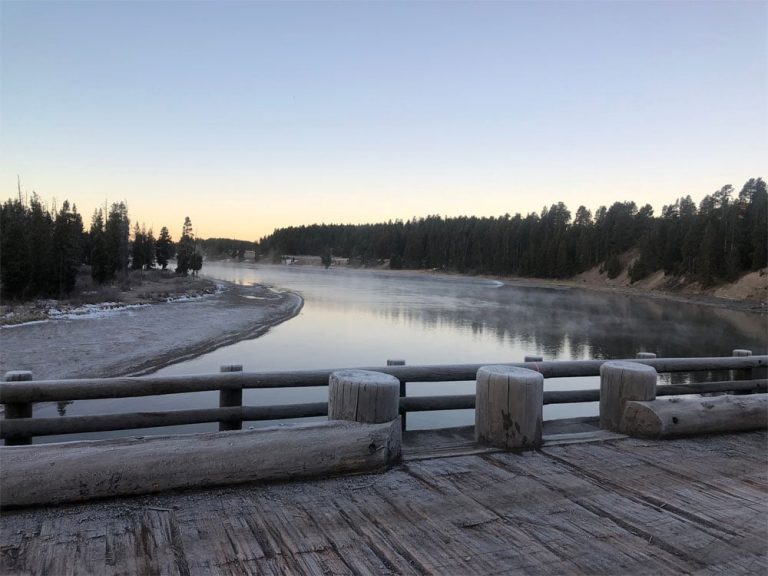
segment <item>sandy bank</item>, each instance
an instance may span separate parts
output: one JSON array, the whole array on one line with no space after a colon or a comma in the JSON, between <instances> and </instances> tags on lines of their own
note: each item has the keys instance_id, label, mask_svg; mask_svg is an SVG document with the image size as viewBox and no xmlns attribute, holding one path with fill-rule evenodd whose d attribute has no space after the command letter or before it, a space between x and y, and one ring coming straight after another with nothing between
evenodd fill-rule
<instances>
[{"instance_id":1,"label":"sandy bank","mask_svg":"<svg viewBox=\"0 0 768 576\"><path fill-rule=\"evenodd\" d=\"M523 278L493 277L510 285L518 285L571 288L602 292L606 292L638 296L675 302L683 302L711 306L724 309L742 311L759 314L764 314L768 313L766 302L749 298L740 299L720 297L704 292L688 292L684 290L673 291L634 285L606 284L595 282L590 282L580 279L555 280Z\"/></svg>"},{"instance_id":2,"label":"sandy bank","mask_svg":"<svg viewBox=\"0 0 768 576\"><path fill-rule=\"evenodd\" d=\"M567 279L549 279L509 276L460 274L441 270L395 270L385 269L387 273L406 275L426 275L449 278L456 277L481 278L498 281L511 286L574 288L593 291L615 293L659 299L676 302L685 302L759 314L768 314L768 269L748 274L736 282L717 286L706 289L697 284L679 285L674 288L668 288L669 284L659 282L655 275L652 279L631 284L624 274L615 280L608 280L606 275L586 273Z\"/></svg>"},{"instance_id":3,"label":"sandy bank","mask_svg":"<svg viewBox=\"0 0 768 576\"><path fill-rule=\"evenodd\" d=\"M120 309L98 317L74 317L0 328L0 373L10 370L30 370L36 379L119 376L144 374L181 360L194 357L235 342L259 336L272 327L298 314L304 302L296 293L272 291L262 286L244 286L224 283L222 292L201 298Z\"/></svg>"}]
</instances>

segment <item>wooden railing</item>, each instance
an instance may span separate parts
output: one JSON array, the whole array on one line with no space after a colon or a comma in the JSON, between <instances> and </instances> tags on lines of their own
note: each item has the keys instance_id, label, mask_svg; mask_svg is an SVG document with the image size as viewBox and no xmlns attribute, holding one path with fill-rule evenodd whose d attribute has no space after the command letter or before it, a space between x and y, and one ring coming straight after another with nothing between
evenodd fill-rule
<instances>
[{"instance_id":1,"label":"wooden railing","mask_svg":"<svg viewBox=\"0 0 768 576\"><path fill-rule=\"evenodd\" d=\"M242 406L242 390L249 389L289 388L326 386L333 369L277 372L245 372L238 366L226 366L221 373L199 375L130 377L34 381L30 372L9 372L0 386L0 401L5 407L4 419L0 423L0 437L9 445L30 444L31 437L219 422L221 430L240 430L243 421L273 420L327 415L327 402L261 406ZM652 366L660 373L731 370L732 380L680 385L658 385L658 396L726 392L764 392L768 387L768 380L761 378L768 365L768 356L750 356L743 350L735 350L733 357L683 358L639 358L629 360ZM150 396L219 390L220 406L215 408L44 418L32 418L32 407L34 403ZM404 416L409 412L466 409L475 408L475 394L419 397L406 397L405 383L473 381L481 364L407 366L391 360L388 366L362 368L394 375L401 383L400 413ZM598 376L603 360L539 362L499 363L536 370L546 378ZM593 402L599 400L599 390L544 391L543 404Z\"/></svg>"}]
</instances>

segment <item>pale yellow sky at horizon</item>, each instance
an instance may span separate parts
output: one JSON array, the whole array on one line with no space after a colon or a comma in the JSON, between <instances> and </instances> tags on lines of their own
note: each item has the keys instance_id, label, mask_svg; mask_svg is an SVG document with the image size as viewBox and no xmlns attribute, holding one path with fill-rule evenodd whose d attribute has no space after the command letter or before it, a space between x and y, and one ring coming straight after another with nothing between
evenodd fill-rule
<instances>
[{"instance_id":1,"label":"pale yellow sky at horizon","mask_svg":"<svg viewBox=\"0 0 768 576\"><path fill-rule=\"evenodd\" d=\"M39 177L33 180L21 180L22 193L29 195L35 191L48 206L55 200L58 206L65 200L75 203L87 227L95 210L113 202L127 201L132 226L137 222L157 232L166 225L174 238L179 236L185 216L189 216L198 238L222 237L253 241L269 234L276 228L316 224L365 224L432 215L485 217L519 213L525 215L561 201L574 213L583 204L593 212L601 205L609 206L615 201L634 201L639 207L649 202L658 216L664 206L689 193L697 205L704 196L728 184L733 184L736 194L748 179L764 175L744 172L738 179L724 176L716 183L703 182L701 178L689 180L668 178L653 185L653 192L645 191L646 182L625 182L619 186L620 179L603 182L601 186L585 182L573 182L568 192L559 193L560 185L551 176L546 185L522 182L517 185L488 181L474 186L467 182L447 182L443 185L424 182L409 186L405 182L399 187L388 181L367 187L344 187L331 180L317 184L312 192L279 185L259 192L245 184L222 179L211 181L179 182L174 185L173 179L110 183L106 176L101 179L55 178ZM0 173L4 182L13 177L15 189L4 198L16 198L16 176Z\"/></svg>"},{"instance_id":2,"label":"pale yellow sky at horizon","mask_svg":"<svg viewBox=\"0 0 768 576\"><path fill-rule=\"evenodd\" d=\"M768 149L767 3L745 1L719 2L574 1L570 2L275 2L271 1L67 2L3 2L0 23L0 198L15 197L17 174L26 192L76 203L87 225L96 206L125 199L131 221L169 229L176 238L187 215L199 236L255 240L280 227L318 223L368 223L428 216L493 216L535 212L562 200L573 213L582 204L593 210L620 200L652 205L655 211L687 194L697 201L728 183L738 190L750 177L766 177Z\"/></svg>"}]
</instances>

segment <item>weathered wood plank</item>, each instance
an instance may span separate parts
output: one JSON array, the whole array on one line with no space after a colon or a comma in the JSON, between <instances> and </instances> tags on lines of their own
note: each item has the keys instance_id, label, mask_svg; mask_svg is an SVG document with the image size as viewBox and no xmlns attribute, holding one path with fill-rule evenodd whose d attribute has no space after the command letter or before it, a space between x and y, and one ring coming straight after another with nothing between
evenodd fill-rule
<instances>
[{"instance_id":1,"label":"weathered wood plank","mask_svg":"<svg viewBox=\"0 0 768 576\"><path fill-rule=\"evenodd\" d=\"M275 388L325 386L331 373L340 369L299 371L223 373L188 375L81 379L0 383L0 403L46 402L50 401L147 396L216 390L224 388ZM626 361L652 366L659 372L683 372L728 369L750 369L768 366L768 355L744 357L628 359ZM402 381L415 382L475 381L477 370L485 364L464 364L459 365L366 367L358 369L376 371L392 375ZM537 363L498 363L535 370L547 378L597 376L604 360L581 361L552 361Z\"/></svg>"},{"instance_id":2,"label":"weathered wood plank","mask_svg":"<svg viewBox=\"0 0 768 576\"><path fill-rule=\"evenodd\" d=\"M136 574L188 575L189 571L185 557L183 545L177 539L178 532L172 525L172 510L141 509L134 513L121 516L109 523L106 529L106 557L104 573L111 576L128 576Z\"/></svg>"},{"instance_id":3,"label":"weathered wood plank","mask_svg":"<svg viewBox=\"0 0 768 576\"><path fill-rule=\"evenodd\" d=\"M646 402L632 401L626 404L621 424L621 431L628 435L658 439L676 438L700 434L713 434L754 430L768 428L768 394L754 394L747 396L722 396L711 398L682 398L660 399Z\"/></svg>"},{"instance_id":4,"label":"weathered wood plank","mask_svg":"<svg viewBox=\"0 0 768 576\"><path fill-rule=\"evenodd\" d=\"M766 433L762 432L661 442L627 439L600 443L549 447L525 454L504 453L410 461L383 474L339 477L305 482L245 485L4 512L0 525L1 573L16 574L277 574L647 574L651 573L754 574L768 570ZM446 433L446 438L461 441L461 433Z\"/></svg>"},{"instance_id":5,"label":"weathered wood plank","mask_svg":"<svg viewBox=\"0 0 768 576\"><path fill-rule=\"evenodd\" d=\"M258 481L281 480L303 477L380 469L399 457L401 432L399 421L382 424L363 424L341 421L294 425L290 427L231 432L79 442L21 447L0 447L3 463L0 473L3 494L2 507L67 502L119 495L148 493L177 488L199 487Z\"/></svg>"},{"instance_id":6,"label":"weathered wood plank","mask_svg":"<svg viewBox=\"0 0 768 576\"><path fill-rule=\"evenodd\" d=\"M643 443L627 440L615 445L567 446L545 449L545 453L569 464L594 480L598 480L618 493L630 495L680 516L713 533L719 538L738 546L742 554L762 555L766 553L765 541L768 537L768 528L764 521L768 511L768 504L764 491L750 482L753 476L764 478L768 473L764 444L755 448L763 454L762 464L752 463L741 475L728 456L721 456L715 451L689 453L679 444L687 441ZM605 466L605 458L610 458L611 466Z\"/></svg>"},{"instance_id":7,"label":"weathered wood plank","mask_svg":"<svg viewBox=\"0 0 768 576\"><path fill-rule=\"evenodd\" d=\"M369 424L389 422L397 418L398 414L399 390L400 385L398 380L390 375L377 372L358 370L345 370L332 373L329 380L328 398L328 414L330 420L345 420Z\"/></svg>"},{"instance_id":8,"label":"weathered wood plank","mask_svg":"<svg viewBox=\"0 0 768 576\"><path fill-rule=\"evenodd\" d=\"M540 481L541 474L534 476L529 471L547 463L547 459L537 454L515 455L498 453L481 459L492 463L502 459L504 466L485 465L480 467L470 459L460 458L424 462L423 472L441 483L447 489L452 489L451 497L461 494L474 500L476 505L501 515L503 522L493 524L495 531L505 525L517 529L516 539L528 542L528 549L543 548L553 554L562 572L599 573L629 573L641 571L661 573L693 569L694 565L681 561L674 555L662 550L653 549L651 554L645 552L646 540L627 531L605 516L580 506L557 489L553 489ZM590 554L574 554L574 550L580 550L589 541ZM556 472L564 477L569 474L565 468Z\"/></svg>"},{"instance_id":9,"label":"weathered wood plank","mask_svg":"<svg viewBox=\"0 0 768 576\"><path fill-rule=\"evenodd\" d=\"M541 444L542 432L542 412L543 378L541 374L531 370L506 366L492 365L483 367L477 372L476 388L477 400L475 414L475 439L480 443L508 449L531 449Z\"/></svg>"},{"instance_id":10,"label":"weathered wood plank","mask_svg":"<svg viewBox=\"0 0 768 576\"><path fill-rule=\"evenodd\" d=\"M622 528L648 541L648 554L657 547L682 560L686 566L680 567L681 571L702 569L712 562L721 562L723 558L732 558L741 554L743 550L705 526L700 526L664 507L623 492L619 489L603 484L602 478L585 474L580 470L549 459L543 459L534 467L527 467L525 471L538 481L562 494L566 494L576 504L615 523ZM504 466L509 466L509 460L502 453L488 457Z\"/></svg>"},{"instance_id":11,"label":"weathered wood plank","mask_svg":"<svg viewBox=\"0 0 768 576\"><path fill-rule=\"evenodd\" d=\"M600 427L612 431L619 432L626 402L632 400L654 400L656 395L657 374L655 369L644 365L627 362L610 361L601 366L600 375Z\"/></svg>"}]
</instances>

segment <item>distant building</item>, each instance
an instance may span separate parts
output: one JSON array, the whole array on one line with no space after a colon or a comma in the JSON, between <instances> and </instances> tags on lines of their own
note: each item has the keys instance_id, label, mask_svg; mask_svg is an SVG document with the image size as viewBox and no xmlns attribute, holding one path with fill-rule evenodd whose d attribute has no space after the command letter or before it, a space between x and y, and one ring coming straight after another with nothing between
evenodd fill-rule
<instances>
[{"instance_id":1,"label":"distant building","mask_svg":"<svg viewBox=\"0 0 768 576\"><path fill-rule=\"evenodd\" d=\"M281 263L288 265L311 265L322 266L322 260L320 256L302 255L281 255ZM347 266L349 263L349 258L336 257L332 257L331 266Z\"/></svg>"}]
</instances>

